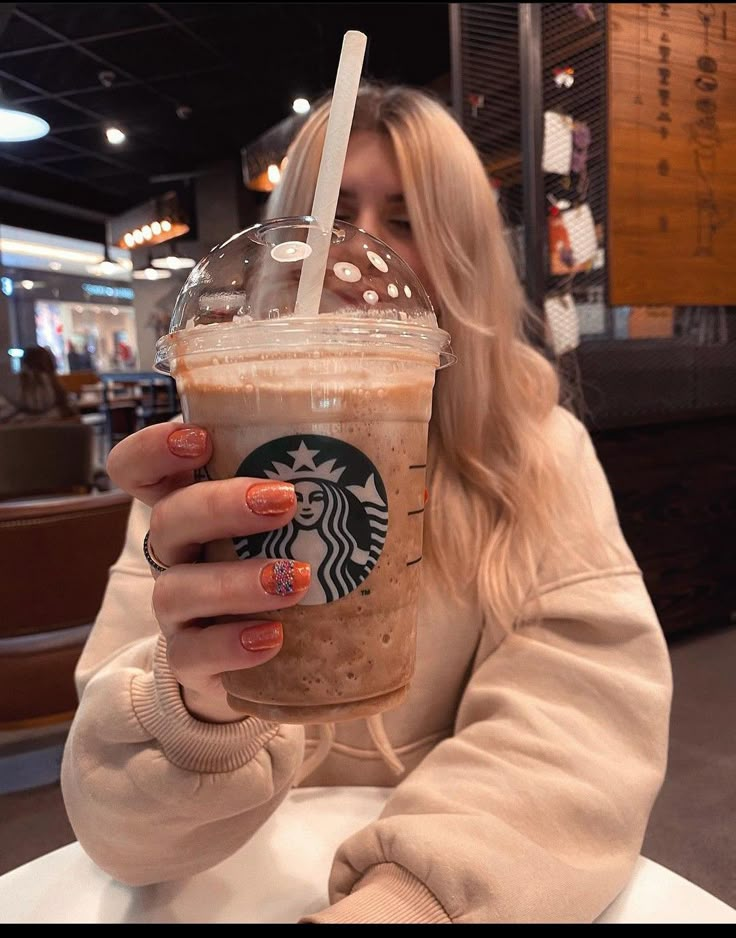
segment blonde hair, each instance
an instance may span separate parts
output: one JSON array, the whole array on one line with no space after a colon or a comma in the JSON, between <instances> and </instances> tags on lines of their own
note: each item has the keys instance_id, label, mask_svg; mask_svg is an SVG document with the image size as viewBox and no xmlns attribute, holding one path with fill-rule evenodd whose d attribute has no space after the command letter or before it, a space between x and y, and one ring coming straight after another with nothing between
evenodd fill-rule
<instances>
[{"instance_id":1,"label":"blonde hair","mask_svg":"<svg viewBox=\"0 0 736 938\"><path fill-rule=\"evenodd\" d=\"M438 374L430 432L428 475L431 495L425 521L425 557L453 588L465 591L474 585L484 613L504 629L511 628L523 601L535 583L541 547L555 526L552 514L560 481L552 454L544 438L542 424L559 400L559 383L553 366L527 342L524 323L530 314L509 248L495 197L482 164L470 140L440 102L415 88L361 86L352 129L385 133L393 143L415 242L433 283L441 324L451 335L457 363ZM313 111L290 148L283 178L267 204L268 217L309 213L330 106L327 101Z\"/></svg>"}]
</instances>

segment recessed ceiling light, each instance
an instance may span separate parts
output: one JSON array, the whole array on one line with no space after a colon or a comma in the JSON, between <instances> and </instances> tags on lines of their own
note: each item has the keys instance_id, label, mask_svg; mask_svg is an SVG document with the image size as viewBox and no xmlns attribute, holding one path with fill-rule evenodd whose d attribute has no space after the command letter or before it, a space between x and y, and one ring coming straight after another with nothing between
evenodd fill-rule
<instances>
[{"instance_id":1,"label":"recessed ceiling light","mask_svg":"<svg viewBox=\"0 0 736 938\"><path fill-rule=\"evenodd\" d=\"M268 181L274 185L278 184L281 178L281 172L279 168L276 164L270 164L267 169L267 175Z\"/></svg>"},{"instance_id":2,"label":"recessed ceiling light","mask_svg":"<svg viewBox=\"0 0 736 938\"><path fill-rule=\"evenodd\" d=\"M48 134L50 129L49 124L41 118L29 113L6 107L0 107L0 142L20 142L38 139Z\"/></svg>"},{"instance_id":3,"label":"recessed ceiling light","mask_svg":"<svg viewBox=\"0 0 736 938\"><path fill-rule=\"evenodd\" d=\"M302 97L299 97L294 100L292 105L294 112L300 115L308 113L311 107L310 103L307 99Z\"/></svg>"},{"instance_id":4,"label":"recessed ceiling light","mask_svg":"<svg viewBox=\"0 0 736 938\"><path fill-rule=\"evenodd\" d=\"M20 282L21 287L26 290L32 290L35 284L34 280L25 279Z\"/></svg>"},{"instance_id":5,"label":"recessed ceiling light","mask_svg":"<svg viewBox=\"0 0 736 938\"><path fill-rule=\"evenodd\" d=\"M124 242L129 248L133 248L135 245L135 239L132 233L128 232L124 236Z\"/></svg>"},{"instance_id":6,"label":"recessed ceiling light","mask_svg":"<svg viewBox=\"0 0 736 938\"><path fill-rule=\"evenodd\" d=\"M50 261L49 264L49 268L54 271L58 271L62 268L62 264L56 261Z\"/></svg>"},{"instance_id":7,"label":"recessed ceiling light","mask_svg":"<svg viewBox=\"0 0 736 938\"><path fill-rule=\"evenodd\" d=\"M114 145L121 145L126 139L126 135L118 127L107 127L105 132L108 142Z\"/></svg>"}]
</instances>

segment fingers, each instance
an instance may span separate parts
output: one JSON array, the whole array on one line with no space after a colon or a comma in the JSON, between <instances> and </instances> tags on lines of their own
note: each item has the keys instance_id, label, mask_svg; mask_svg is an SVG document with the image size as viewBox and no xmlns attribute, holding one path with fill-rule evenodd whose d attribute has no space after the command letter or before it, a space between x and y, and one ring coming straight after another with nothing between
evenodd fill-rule
<instances>
[{"instance_id":1,"label":"fingers","mask_svg":"<svg viewBox=\"0 0 736 938\"><path fill-rule=\"evenodd\" d=\"M193 562L198 556L202 545L214 540L262 533L286 525L293 517L296 510L296 498L293 484L260 479L238 478L228 480L206 482L175 491L161 499L153 508L150 520L150 542L159 561L166 566Z\"/></svg>"},{"instance_id":2,"label":"fingers","mask_svg":"<svg viewBox=\"0 0 736 938\"><path fill-rule=\"evenodd\" d=\"M241 720L244 716L229 706L220 675L224 672L252 668L264 663L274 657L282 647L283 633L280 621L240 621L206 628L190 627L172 636L167 642L167 657L170 669L181 687L182 700L189 711L195 718L208 722L223 723Z\"/></svg>"},{"instance_id":3,"label":"fingers","mask_svg":"<svg viewBox=\"0 0 736 938\"><path fill-rule=\"evenodd\" d=\"M280 622L267 620L253 621L242 620L224 625L216 625L204 628L193 626L176 633L167 640L167 656L170 669L180 684L189 687L200 685L202 680L226 671L254 667L265 662L277 654L283 643L283 630Z\"/></svg>"},{"instance_id":4,"label":"fingers","mask_svg":"<svg viewBox=\"0 0 736 938\"><path fill-rule=\"evenodd\" d=\"M107 466L109 476L116 485L150 506L170 492L193 481L193 471L207 464L212 454L212 444L208 433L202 428L177 422L169 422L148 427L127 437L113 448L109 454Z\"/></svg>"},{"instance_id":5,"label":"fingers","mask_svg":"<svg viewBox=\"0 0 736 938\"><path fill-rule=\"evenodd\" d=\"M237 562L174 566L156 579L153 594L153 609L163 633L168 638L198 619L260 614L295 605L305 596L311 581L311 572L309 564L286 560L252 559Z\"/></svg>"}]
</instances>

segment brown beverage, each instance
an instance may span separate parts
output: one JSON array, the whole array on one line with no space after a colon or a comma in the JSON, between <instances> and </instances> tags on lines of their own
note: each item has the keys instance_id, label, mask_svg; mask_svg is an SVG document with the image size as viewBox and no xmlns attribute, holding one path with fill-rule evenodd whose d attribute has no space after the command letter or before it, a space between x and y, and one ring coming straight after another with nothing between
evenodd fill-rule
<instances>
[{"instance_id":1,"label":"brown beverage","mask_svg":"<svg viewBox=\"0 0 736 938\"><path fill-rule=\"evenodd\" d=\"M292 524L272 534L218 542L207 546L207 560L232 560L254 556L285 557L312 563L312 586L300 604L273 615L284 624L284 646L277 656L259 667L224 674L223 681L234 709L256 716L289 724L353 719L394 707L404 699L413 672L424 505L427 436L436 358L418 355L386 359L313 353L284 360L227 356L175 371L187 421L207 427L213 438L213 458L207 469L210 477L221 479L238 475L280 479L295 483L299 508Z\"/></svg>"},{"instance_id":2,"label":"brown beverage","mask_svg":"<svg viewBox=\"0 0 736 938\"><path fill-rule=\"evenodd\" d=\"M291 524L274 532L233 538L206 546L205 560L255 559L310 562L312 572L311 588L298 605L273 614L284 624L284 647L264 665L222 675L232 706L243 712L279 722L310 723L352 719L396 707L404 697L413 672L422 538L428 427L436 368L450 362L449 336L439 328L429 298L413 272L389 246L343 221L333 229L318 311L305 314L298 299L302 261L311 256L307 233L316 229L313 218L271 220L239 233L211 252L190 274L175 307L170 334L158 342L157 366L175 376L186 419L208 429L213 439L213 457L207 469L210 478L253 477L294 482L299 507Z\"/></svg>"}]
</instances>

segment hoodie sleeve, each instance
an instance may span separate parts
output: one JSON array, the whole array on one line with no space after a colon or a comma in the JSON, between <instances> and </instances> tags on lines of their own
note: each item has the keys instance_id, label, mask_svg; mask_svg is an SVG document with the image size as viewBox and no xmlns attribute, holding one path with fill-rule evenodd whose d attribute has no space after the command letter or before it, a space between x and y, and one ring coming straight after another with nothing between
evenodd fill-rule
<instances>
[{"instance_id":1,"label":"hoodie sleeve","mask_svg":"<svg viewBox=\"0 0 736 938\"><path fill-rule=\"evenodd\" d=\"M165 646L151 608L152 579L142 554L142 543L148 524L148 509L137 501L132 508L125 547L112 570L101 609L75 674L80 701L65 747L61 778L64 801L76 837L93 860L116 879L135 886L186 877L215 865L241 847L275 810L287 794L303 757L303 729L249 718L230 724L210 724L193 719L182 702L179 685L167 667Z\"/></svg>"},{"instance_id":2,"label":"hoodie sleeve","mask_svg":"<svg viewBox=\"0 0 736 938\"><path fill-rule=\"evenodd\" d=\"M392 794L379 820L357 833L340 847L330 880L331 907L304 920L312 922L543 923L593 921L618 894L630 877L665 770L672 679L664 637L639 572L621 534L611 494L587 433L575 419L557 414L565 471L579 498L580 511L589 513L607 558L598 566L569 559L597 553L592 543L571 544L569 557L549 556L542 568L539 588L502 644L478 665L467 686L457 714L454 735L438 745Z\"/></svg>"}]
</instances>

